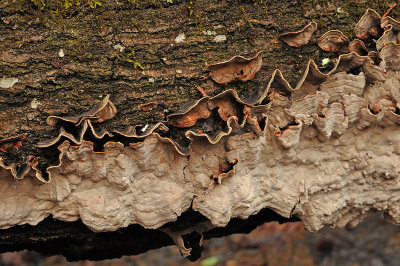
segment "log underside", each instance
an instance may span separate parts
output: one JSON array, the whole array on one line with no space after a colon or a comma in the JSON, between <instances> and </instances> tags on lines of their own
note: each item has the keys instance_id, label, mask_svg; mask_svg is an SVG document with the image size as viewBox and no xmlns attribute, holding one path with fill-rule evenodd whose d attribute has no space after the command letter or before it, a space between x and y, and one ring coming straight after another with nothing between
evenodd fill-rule
<instances>
[{"instance_id":1,"label":"log underside","mask_svg":"<svg viewBox=\"0 0 400 266\"><path fill-rule=\"evenodd\" d=\"M98 260L118 258L124 255L134 255L143 253L149 250L155 249L175 244L171 238L162 231L153 229L145 229L139 225L131 225L113 232L108 232L96 233L87 228L81 221L71 222L64 222L55 220L51 218L47 218L35 226L27 225L17 226L4 230L0 231L0 252L19 251L25 249L32 250L48 256L60 254L64 255L68 261L83 260ZM263 209L258 213L244 220L236 218L231 220L227 226L219 228L212 229L204 233L204 239L216 238L238 233L248 233L258 226L266 222L277 221L281 223L299 221L295 217L288 219L283 217L268 209ZM192 227L199 223L208 220L200 214L190 210L181 215L176 222L172 222L163 226L163 230L167 228L180 230ZM185 247L189 248L193 248L192 255L187 258L194 261L199 258L203 247L199 245L199 235L194 233L185 236Z\"/></svg>"}]
</instances>

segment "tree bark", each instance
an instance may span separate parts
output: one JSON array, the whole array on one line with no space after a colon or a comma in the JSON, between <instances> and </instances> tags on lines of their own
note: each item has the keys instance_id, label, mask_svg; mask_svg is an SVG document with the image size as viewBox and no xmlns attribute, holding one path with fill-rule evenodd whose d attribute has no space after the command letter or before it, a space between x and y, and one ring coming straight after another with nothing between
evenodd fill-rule
<instances>
[{"instance_id":1,"label":"tree bark","mask_svg":"<svg viewBox=\"0 0 400 266\"><path fill-rule=\"evenodd\" d=\"M203 97L199 87L211 97L229 89L234 89L242 100L262 92L275 69L280 69L290 84L295 85L307 66L309 59L313 59L319 66L324 58L334 59L339 54L324 52L318 47L316 39L330 29L339 29L350 39L354 38L353 28L367 8L372 8L382 15L392 6L385 1L217 1L206 0L184 1L101 1L101 5L95 5L96 1L81 2L79 6L74 2L67 6L68 1L45 1L5 0L0 5L0 134L3 138L26 134L0 152L5 165L15 162L21 162L28 156L41 157L37 167L42 171L58 161L58 150L38 149L35 144L57 136L60 130L45 123L49 116L73 116L81 114L108 95L118 111L115 117L102 123L101 127L109 131L135 125L146 125L168 120L168 115L177 111L182 104ZM139 253L174 243L166 233L180 231L185 249L193 248L188 258L197 259L201 253L200 240L202 236L189 229L208 222L207 218L190 208L181 214L175 222L170 222L157 229L146 229L136 224L110 232L93 232L80 222L62 222L48 218L36 226L20 225L0 230L0 251L9 251L29 248L48 254L64 253L69 259L104 259ZM226 60L237 55L251 58L260 51L263 59L262 68L253 79L244 83L239 81L227 84L218 84L209 79L207 68L210 64ZM299 220L295 217L286 217L266 208L246 219L234 218L225 226L201 231L205 239L241 232L248 232L261 223L274 220L284 222ZM297 48L290 47L278 39L279 34L300 29L311 21L317 22L318 28L308 45ZM171 128L169 137L175 138L184 145L188 140L182 137L183 129ZM400 18L399 8L390 11L393 18ZM326 225L336 221L322 221ZM299 216L305 210L297 209Z\"/></svg>"}]
</instances>

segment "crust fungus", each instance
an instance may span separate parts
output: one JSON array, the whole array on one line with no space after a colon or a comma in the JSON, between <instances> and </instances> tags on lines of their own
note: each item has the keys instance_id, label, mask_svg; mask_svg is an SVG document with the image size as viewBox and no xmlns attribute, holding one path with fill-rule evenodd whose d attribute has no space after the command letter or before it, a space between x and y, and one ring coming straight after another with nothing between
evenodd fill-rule
<instances>
[{"instance_id":1,"label":"crust fungus","mask_svg":"<svg viewBox=\"0 0 400 266\"><path fill-rule=\"evenodd\" d=\"M147 125L143 126L143 125L130 126L124 130L116 130L112 132L123 136L129 138L144 138L156 131L160 131L164 132L168 131L168 127L163 124L163 123L160 122L152 125Z\"/></svg>"},{"instance_id":2,"label":"crust fungus","mask_svg":"<svg viewBox=\"0 0 400 266\"><path fill-rule=\"evenodd\" d=\"M388 16L387 16L381 19L381 28L386 28L390 26L392 27L394 31L399 32L400 32L400 22Z\"/></svg>"},{"instance_id":3,"label":"crust fungus","mask_svg":"<svg viewBox=\"0 0 400 266\"><path fill-rule=\"evenodd\" d=\"M59 146L59 164L45 169L50 179L44 181L36 167L36 158L28 157L20 165L12 164L6 167L0 159L0 190L5 200L0 211L0 228L7 228L19 224L36 224L49 215L63 221L74 221L79 219L93 231L111 231L133 224L139 224L146 228L157 229L169 222L174 221L184 212L191 208L208 219L198 231L198 235L215 227L226 226L232 218L246 218L267 207L285 218L294 216L300 219L307 230L315 232L326 226L341 227L350 224L354 226L371 211L383 211L393 223L400 224L400 185L398 172L400 168L400 114L400 45L388 41L377 56L381 64L376 66L370 57L353 53L341 55L331 72L324 74L320 72L314 62L310 61L301 79L293 89L279 70L275 71L263 90L249 101L241 99L234 90L228 90L214 97L204 97L183 107L179 112L168 116L167 124L181 128L182 137L188 138L189 146L183 149L167 136L168 127L162 123L129 127L125 130L95 131L93 124L112 118L117 111L107 97L87 113L76 117L50 117L48 124L61 127L58 139L37 146L44 147L57 143L62 136L66 139ZM183 237L196 229L192 231L168 232L178 245L184 245ZM104 150L99 152L92 150L97 141L104 143ZM89 128L95 137L88 141L85 133ZM181 251L189 256L191 251L189 247L181 246ZM15 179L19 180L19 185L15 185ZM360 21L358 27L366 24Z\"/></svg>"},{"instance_id":4,"label":"crust fungus","mask_svg":"<svg viewBox=\"0 0 400 266\"><path fill-rule=\"evenodd\" d=\"M318 40L318 46L323 50L329 52L337 52L345 45L349 43L349 41L347 37L343 35L341 31L335 30L331 30L322 35Z\"/></svg>"},{"instance_id":5,"label":"crust fungus","mask_svg":"<svg viewBox=\"0 0 400 266\"><path fill-rule=\"evenodd\" d=\"M20 163L13 163L9 165L5 165L2 158L0 156L0 168L1 168L5 170L9 170L11 174L14 178L16 180L21 180L26 176L31 173L34 172L34 176L40 181L44 183L50 182L43 177L41 172L37 168L38 162L38 158L30 155L31 156L26 156L24 157L22 162Z\"/></svg>"},{"instance_id":6,"label":"crust fungus","mask_svg":"<svg viewBox=\"0 0 400 266\"><path fill-rule=\"evenodd\" d=\"M350 53L354 52L355 53L361 56L365 56L368 55L368 51L369 52L363 41L359 40L360 39L356 39L352 41L351 41L348 48Z\"/></svg>"},{"instance_id":7,"label":"crust fungus","mask_svg":"<svg viewBox=\"0 0 400 266\"><path fill-rule=\"evenodd\" d=\"M375 11L369 8L356 25L354 31L355 35L360 39L364 40L372 38L377 38L381 35L382 31L381 26L381 18L379 14Z\"/></svg>"},{"instance_id":8,"label":"crust fungus","mask_svg":"<svg viewBox=\"0 0 400 266\"><path fill-rule=\"evenodd\" d=\"M383 71L386 72L389 70L394 71L399 71L400 69L400 45L393 42L390 42L385 44L385 45L382 49L379 55L382 61L380 66Z\"/></svg>"},{"instance_id":9,"label":"crust fungus","mask_svg":"<svg viewBox=\"0 0 400 266\"><path fill-rule=\"evenodd\" d=\"M297 31L284 33L279 35L280 39L290 46L295 47L299 47L307 44L311 38L313 33L314 33L317 28L317 23L313 22L310 22L310 23L301 29Z\"/></svg>"},{"instance_id":10,"label":"crust fungus","mask_svg":"<svg viewBox=\"0 0 400 266\"><path fill-rule=\"evenodd\" d=\"M49 125L53 126L57 126L59 124L66 123L70 123L76 126L80 125L84 122L88 120L94 123L98 123L113 118L117 112L116 108L113 104L109 99L109 94L103 100L94 106L88 111L81 115L73 117L64 117L52 116L48 117L46 121Z\"/></svg>"},{"instance_id":11,"label":"crust fungus","mask_svg":"<svg viewBox=\"0 0 400 266\"><path fill-rule=\"evenodd\" d=\"M209 98L205 97L197 101L191 102L182 107L180 110L175 113L168 116L167 123L173 125L177 127L190 127L196 124L197 120L201 119L205 119L210 117L211 113L208 107L208 99Z\"/></svg>"},{"instance_id":12,"label":"crust fungus","mask_svg":"<svg viewBox=\"0 0 400 266\"><path fill-rule=\"evenodd\" d=\"M100 130L98 133L93 126L92 123L99 123L105 121L114 117L117 111L113 103L109 99L109 94L101 101L94 106L87 112L81 115L73 117L65 117L51 116L47 118L46 122L50 125L56 127L60 127L60 133L56 138L48 140L42 141L36 144L36 147L41 148L45 148L54 145L60 141L63 137L68 139L77 144L82 144L84 136L88 128L93 137L100 139L104 137L105 135L112 136L112 133L108 132L105 130Z\"/></svg>"},{"instance_id":13,"label":"crust fungus","mask_svg":"<svg viewBox=\"0 0 400 266\"><path fill-rule=\"evenodd\" d=\"M294 90L296 90L292 97L299 98L305 96L303 95L313 94L315 93L318 87L318 85L322 83L327 77L328 76L324 74L319 71L318 67L313 60L310 60L307 65L306 69L296 86Z\"/></svg>"},{"instance_id":14,"label":"crust fungus","mask_svg":"<svg viewBox=\"0 0 400 266\"><path fill-rule=\"evenodd\" d=\"M393 42L398 43L399 41L399 33L394 31L391 25L389 25L387 29L386 29L381 37L377 40L376 45L377 50L381 50L385 45L385 44L389 42Z\"/></svg>"},{"instance_id":15,"label":"crust fungus","mask_svg":"<svg viewBox=\"0 0 400 266\"><path fill-rule=\"evenodd\" d=\"M208 69L210 70L210 77L217 83L222 84L231 82L237 80L244 82L253 79L257 72L261 69L262 65L262 51L259 51L254 57L250 58L245 58L241 56L236 56L227 61L209 65Z\"/></svg>"}]
</instances>

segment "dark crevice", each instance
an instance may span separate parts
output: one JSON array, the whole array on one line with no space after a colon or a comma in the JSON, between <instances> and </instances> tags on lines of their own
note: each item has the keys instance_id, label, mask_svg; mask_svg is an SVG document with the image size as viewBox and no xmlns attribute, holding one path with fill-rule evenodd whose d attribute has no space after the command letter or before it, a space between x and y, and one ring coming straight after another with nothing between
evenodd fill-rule
<instances>
[{"instance_id":1,"label":"dark crevice","mask_svg":"<svg viewBox=\"0 0 400 266\"><path fill-rule=\"evenodd\" d=\"M262 118L262 119L258 121L259 127L261 130L264 130L267 122L267 117L266 117Z\"/></svg>"},{"instance_id":2,"label":"dark crevice","mask_svg":"<svg viewBox=\"0 0 400 266\"><path fill-rule=\"evenodd\" d=\"M0 252L18 251L25 249L37 251L45 255L63 254L69 261L90 259L88 260L98 260L118 258L124 255L134 255L146 252L146 251L174 244L171 238L166 234L158 230L150 229L145 229L141 226L136 224L131 225L113 232L104 232L96 233L87 228L80 220L73 222L66 222L58 221L48 217L36 226L26 225L20 225L1 230L0 235ZM205 239L225 236L237 233L249 233L258 226L266 222L277 221L281 223L299 221L297 217L286 218L281 216L269 209L265 208L258 213L245 219L234 218L224 227L215 228L203 233ZM177 221L165 224L162 228L168 228L173 231L186 230L200 223L207 221L207 218L192 209L189 209L178 217ZM185 235L185 247L199 246L199 233ZM193 254L197 253L201 250L197 250Z\"/></svg>"},{"instance_id":3,"label":"dark crevice","mask_svg":"<svg viewBox=\"0 0 400 266\"><path fill-rule=\"evenodd\" d=\"M352 68L345 73L356 75L358 75L363 71L363 67L361 65L360 67L356 67Z\"/></svg>"},{"instance_id":4,"label":"dark crevice","mask_svg":"<svg viewBox=\"0 0 400 266\"><path fill-rule=\"evenodd\" d=\"M202 124L202 128L203 132L209 135L214 137L221 131L226 131L227 127L227 126L226 122L221 119L218 113L218 108L216 108L211 111L211 113L210 117L204 120L199 120L200 124Z\"/></svg>"},{"instance_id":5,"label":"dark crevice","mask_svg":"<svg viewBox=\"0 0 400 266\"><path fill-rule=\"evenodd\" d=\"M400 115L400 110L396 105L395 108L395 112L394 113L398 115Z\"/></svg>"},{"instance_id":6,"label":"dark crevice","mask_svg":"<svg viewBox=\"0 0 400 266\"><path fill-rule=\"evenodd\" d=\"M335 66L334 61L330 60L329 63L324 66L318 68L323 74L327 74L333 70Z\"/></svg>"},{"instance_id":7,"label":"dark crevice","mask_svg":"<svg viewBox=\"0 0 400 266\"><path fill-rule=\"evenodd\" d=\"M181 236L183 240L185 248L189 249L190 248L191 249L190 254L190 255L186 257L188 260L193 262L200 258L203 250L204 250L204 248L201 244L202 235L195 231L192 232L188 234L185 234Z\"/></svg>"},{"instance_id":8,"label":"dark crevice","mask_svg":"<svg viewBox=\"0 0 400 266\"><path fill-rule=\"evenodd\" d=\"M370 103L368 106L368 108L373 115L377 115L382 111L380 107L376 105L373 106L372 107Z\"/></svg>"},{"instance_id":9,"label":"dark crevice","mask_svg":"<svg viewBox=\"0 0 400 266\"><path fill-rule=\"evenodd\" d=\"M279 131L283 131L287 129L291 126L293 126L300 125L294 121L290 121L288 124L283 127L278 128L281 130Z\"/></svg>"},{"instance_id":10,"label":"dark crevice","mask_svg":"<svg viewBox=\"0 0 400 266\"><path fill-rule=\"evenodd\" d=\"M232 163L228 161L220 162L218 165L218 175L211 175L210 177L216 184L220 184L221 180L220 179L220 175L225 174L223 173L228 173L234 169L234 167L238 162L238 160L234 160Z\"/></svg>"}]
</instances>

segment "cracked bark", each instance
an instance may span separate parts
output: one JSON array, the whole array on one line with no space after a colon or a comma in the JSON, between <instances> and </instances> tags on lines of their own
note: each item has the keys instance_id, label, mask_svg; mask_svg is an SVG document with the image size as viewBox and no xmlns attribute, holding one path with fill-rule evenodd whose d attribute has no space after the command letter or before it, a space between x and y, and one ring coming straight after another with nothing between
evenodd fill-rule
<instances>
[{"instance_id":1,"label":"cracked bark","mask_svg":"<svg viewBox=\"0 0 400 266\"><path fill-rule=\"evenodd\" d=\"M342 2L304 1L286 1L256 6L253 1L199 1L191 5L185 1L174 1L173 5L162 1L144 1L140 3L112 1L94 9L84 5L81 10L71 11L52 18L48 9L39 10L32 3L25 3L21 11L16 10L13 0L0 3L0 76L14 85L0 88L0 134L6 137L26 132L27 137L21 148L2 155L9 161L20 161L23 154L40 155L33 144L57 135L57 131L44 123L49 115L75 115L86 111L100 98L110 93L119 112L117 118L104 123L105 128L124 128L130 125L145 124L163 120L180 105L201 95L195 88L199 86L212 96L228 88L236 88L240 96L246 97L262 86L276 68L280 68L291 83L299 78L309 59L319 60L333 55L319 50L315 40L329 29L337 29L347 34L352 34L354 26L367 7L374 8L382 15L389 7L385 1ZM0 231L1 251L31 248L48 254L65 253L69 259L102 259L143 252L149 249L171 244L172 240L159 230L146 230L137 225L109 233L93 233L79 222L65 223L48 219L36 226L19 226ZM236 55L251 57L262 49L264 62L261 70L251 82L219 85L203 78L208 64L226 60ZM246 220L234 219L227 227L214 229L204 234L208 238L240 232L247 232L262 222L273 220L288 221L270 210L265 209ZM298 29L315 19L319 27L310 44L297 49L288 47L277 38L280 33ZM163 226L167 228L188 228L203 221L205 217L188 210L176 222ZM148 111L143 111L140 105L157 101L157 106ZM183 32L185 36L181 43L177 38ZM400 17L393 9L393 17Z\"/></svg>"}]
</instances>

